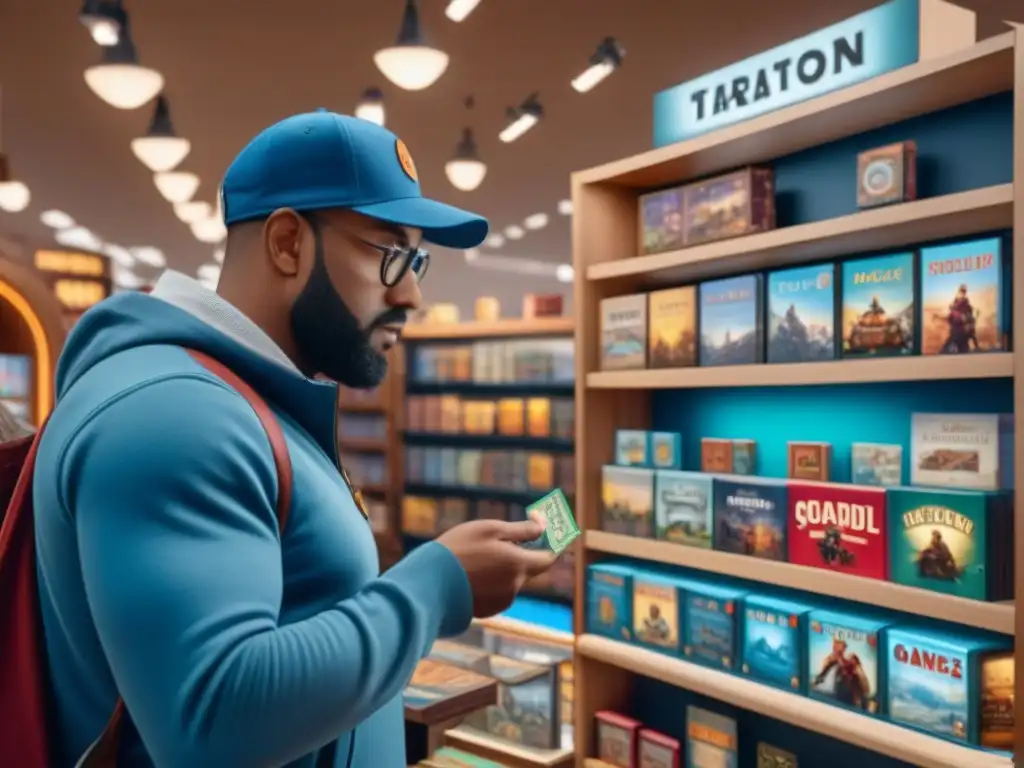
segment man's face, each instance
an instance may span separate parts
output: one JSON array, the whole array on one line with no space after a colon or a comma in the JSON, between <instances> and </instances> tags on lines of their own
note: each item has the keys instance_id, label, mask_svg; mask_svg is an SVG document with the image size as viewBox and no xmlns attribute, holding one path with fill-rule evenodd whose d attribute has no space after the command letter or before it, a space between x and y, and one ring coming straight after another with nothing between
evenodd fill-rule
<instances>
[{"instance_id":1,"label":"man's face","mask_svg":"<svg viewBox=\"0 0 1024 768\"><path fill-rule=\"evenodd\" d=\"M291 304L291 327L301 360L308 373L318 373L349 387L363 389L379 386L387 371L386 353L397 343L410 311L419 308L422 298L415 276L410 269L391 287L385 286L381 278L381 265L385 257L380 248L417 246L421 237L418 230L392 225L349 212L324 211L298 217L299 261L298 283L301 287Z\"/></svg>"}]
</instances>

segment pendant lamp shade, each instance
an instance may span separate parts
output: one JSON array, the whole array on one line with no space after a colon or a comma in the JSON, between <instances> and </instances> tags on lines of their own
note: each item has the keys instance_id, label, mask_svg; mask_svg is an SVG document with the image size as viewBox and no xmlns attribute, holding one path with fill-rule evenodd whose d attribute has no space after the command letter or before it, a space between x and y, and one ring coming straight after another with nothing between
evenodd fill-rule
<instances>
[{"instance_id":1,"label":"pendant lamp shade","mask_svg":"<svg viewBox=\"0 0 1024 768\"><path fill-rule=\"evenodd\" d=\"M174 211L179 220L186 224L190 224L213 216L213 208L209 203L202 201L191 201L174 205Z\"/></svg>"},{"instance_id":2,"label":"pendant lamp shade","mask_svg":"<svg viewBox=\"0 0 1024 768\"><path fill-rule=\"evenodd\" d=\"M178 204L190 201L198 188L200 181L198 176L193 173L182 171L168 171L154 174L154 182L159 192L169 203Z\"/></svg>"},{"instance_id":3,"label":"pendant lamp shade","mask_svg":"<svg viewBox=\"0 0 1024 768\"><path fill-rule=\"evenodd\" d=\"M171 120L169 105L165 96L160 95L156 102L153 116L146 135L132 140L131 147L134 154L145 166L155 173L171 170L179 165L190 152L191 145L188 139L177 136Z\"/></svg>"},{"instance_id":4,"label":"pendant lamp shade","mask_svg":"<svg viewBox=\"0 0 1024 768\"><path fill-rule=\"evenodd\" d=\"M227 229L222 219L215 216L213 216L191 223L190 227L193 235L198 241L208 244L217 244L223 241L227 235Z\"/></svg>"},{"instance_id":5,"label":"pendant lamp shade","mask_svg":"<svg viewBox=\"0 0 1024 768\"><path fill-rule=\"evenodd\" d=\"M0 210L12 213L19 213L27 208L31 200L31 194L26 184L11 177L9 163L6 155L0 154Z\"/></svg>"},{"instance_id":6,"label":"pendant lamp shade","mask_svg":"<svg viewBox=\"0 0 1024 768\"><path fill-rule=\"evenodd\" d=\"M398 37L394 45L377 51L374 55L375 64L384 76L395 85L405 90L422 90L434 84L446 70L449 62L449 56L442 51L427 45L423 38L419 19L418 10L415 0L407 0Z\"/></svg>"},{"instance_id":7,"label":"pendant lamp shade","mask_svg":"<svg viewBox=\"0 0 1024 768\"><path fill-rule=\"evenodd\" d=\"M151 100L163 89L164 77L158 71L140 66L127 21L123 24L117 45L104 47L101 62L85 70L84 75L86 82L92 91L104 101L115 108L129 110L140 107Z\"/></svg>"},{"instance_id":8,"label":"pendant lamp shade","mask_svg":"<svg viewBox=\"0 0 1024 768\"><path fill-rule=\"evenodd\" d=\"M456 149L455 156L445 164L445 172L451 184L456 188L462 191L472 191L478 188L486 176L487 166L480 158L472 129L466 128L463 133L463 137Z\"/></svg>"},{"instance_id":9,"label":"pendant lamp shade","mask_svg":"<svg viewBox=\"0 0 1024 768\"><path fill-rule=\"evenodd\" d=\"M385 126L385 111L383 94L378 88L369 88L364 91L356 108L355 112L355 116L381 126Z\"/></svg>"}]
</instances>

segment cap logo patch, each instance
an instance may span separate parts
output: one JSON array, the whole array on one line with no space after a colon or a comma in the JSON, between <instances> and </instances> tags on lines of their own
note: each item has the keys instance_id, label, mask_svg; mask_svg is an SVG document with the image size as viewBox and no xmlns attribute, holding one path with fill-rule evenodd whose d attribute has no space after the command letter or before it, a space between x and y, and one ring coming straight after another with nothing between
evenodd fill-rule
<instances>
[{"instance_id":1,"label":"cap logo patch","mask_svg":"<svg viewBox=\"0 0 1024 768\"><path fill-rule=\"evenodd\" d=\"M400 139L396 139L396 151L399 162L406 175L413 181L418 181L418 177L416 167L409 151L404 142Z\"/></svg>"}]
</instances>

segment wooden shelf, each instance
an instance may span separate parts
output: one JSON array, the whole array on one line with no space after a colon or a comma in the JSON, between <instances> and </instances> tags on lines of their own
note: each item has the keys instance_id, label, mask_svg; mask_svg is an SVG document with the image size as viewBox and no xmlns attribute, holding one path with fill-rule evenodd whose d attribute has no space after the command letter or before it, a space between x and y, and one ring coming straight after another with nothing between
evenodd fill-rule
<instances>
[{"instance_id":1,"label":"wooden shelf","mask_svg":"<svg viewBox=\"0 0 1024 768\"><path fill-rule=\"evenodd\" d=\"M781 690L730 674L710 669L641 648L593 635L581 635L577 640L576 651L578 655L709 696L717 700L925 768L1010 768L1013 762L1008 757L958 745L874 718Z\"/></svg>"},{"instance_id":2,"label":"wooden shelf","mask_svg":"<svg viewBox=\"0 0 1024 768\"><path fill-rule=\"evenodd\" d=\"M650 369L626 371L600 371L587 374L587 387L591 389L688 389L742 387L827 385L850 383L875 383L897 381L907 381L1006 378L1013 376L1013 353L990 353L970 356L969 361L960 356L948 355L839 360L830 362L698 367L671 369Z\"/></svg>"},{"instance_id":3,"label":"wooden shelf","mask_svg":"<svg viewBox=\"0 0 1024 768\"><path fill-rule=\"evenodd\" d=\"M340 413L385 413L388 409L387 405L381 402L373 401L356 401L344 402L339 402L338 409Z\"/></svg>"},{"instance_id":4,"label":"wooden shelf","mask_svg":"<svg viewBox=\"0 0 1024 768\"><path fill-rule=\"evenodd\" d=\"M571 335L574 331L574 321L572 317L545 317L532 319L504 319L486 322L480 321L446 324L418 324L405 326L402 336L403 340L415 342L437 340L468 339L481 339L505 337L522 337L552 335Z\"/></svg>"},{"instance_id":5,"label":"wooden shelf","mask_svg":"<svg viewBox=\"0 0 1024 768\"><path fill-rule=\"evenodd\" d=\"M778 268L857 253L894 248L925 242L1011 228L1013 221L1013 184L1000 185L864 211L840 217L653 255L628 257L595 264L586 269L587 280L602 280L642 274L647 282L675 282L694 281L727 274Z\"/></svg>"},{"instance_id":6,"label":"wooden shelf","mask_svg":"<svg viewBox=\"0 0 1024 768\"><path fill-rule=\"evenodd\" d=\"M694 138L573 174L573 185L610 183L633 188L655 188L739 166L763 162L798 151L1013 89L1014 83L1014 32L1008 32L947 56L926 60L837 91Z\"/></svg>"},{"instance_id":7,"label":"wooden shelf","mask_svg":"<svg viewBox=\"0 0 1024 768\"><path fill-rule=\"evenodd\" d=\"M576 752L572 749L561 749L545 750L531 748L500 740L490 735L465 726L459 726L445 732L445 741L447 745L475 754L486 752L483 756L496 760L511 759L518 766L536 766L540 768L563 768L573 764Z\"/></svg>"},{"instance_id":8,"label":"wooden shelf","mask_svg":"<svg viewBox=\"0 0 1024 768\"><path fill-rule=\"evenodd\" d=\"M513 634L523 638L556 645L572 646L574 642L574 634L562 632L522 621L498 616L496 617L474 620L473 624L486 630L500 633Z\"/></svg>"},{"instance_id":9,"label":"wooden shelf","mask_svg":"<svg viewBox=\"0 0 1024 768\"><path fill-rule=\"evenodd\" d=\"M991 603L966 599L891 583L802 566L664 542L591 530L584 533L585 546L593 551L683 567L866 604L1011 635L1015 635L1015 608L1013 603Z\"/></svg>"},{"instance_id":10,"label":"wooden shelf","mask_svg":"<svg viewBox=\"0 0 1024 768\"><path fill-rule=\"evenodd\" d=\"M388 448L388 443L384 440L378 439L356 438L345 438L338 441L338 447L341 451L370 453L381 452L387 452Z\"/></svg>"}]
</instances>

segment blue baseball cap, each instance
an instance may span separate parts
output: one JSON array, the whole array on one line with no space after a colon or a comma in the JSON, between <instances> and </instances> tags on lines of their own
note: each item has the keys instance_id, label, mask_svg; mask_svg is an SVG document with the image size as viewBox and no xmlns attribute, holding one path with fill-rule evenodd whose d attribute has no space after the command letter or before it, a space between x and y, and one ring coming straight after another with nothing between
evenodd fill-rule
<instances>
[{"instance_id":1,"label":"blue baseball cap","mask_svg":"<svg viewBox=\"0 0 1024 768\"><path fill-rule=\"evenodd\" d=\"M292 116L262 131L240 153L227 170L221 189L221 201L226 225L264 218L279 208L292 208L299 212L335 208L351 210L388 223L422 229L424 239L441 246L464 249L478 246L488 235L488 222L484 217L422 196L416 167L406 146L394 133L372 122L323 110Z\"/></svg>"}]
</instances>

